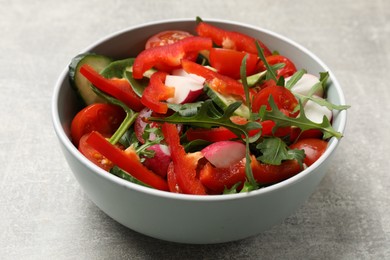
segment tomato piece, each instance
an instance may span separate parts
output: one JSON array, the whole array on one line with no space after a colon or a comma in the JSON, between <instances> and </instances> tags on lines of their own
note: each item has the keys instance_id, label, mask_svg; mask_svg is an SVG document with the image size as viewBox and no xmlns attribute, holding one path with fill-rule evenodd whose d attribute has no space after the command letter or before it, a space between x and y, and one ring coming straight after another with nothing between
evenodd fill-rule
<instances>
[{"instance_id":1,"label":"tomato piece","mask_svg":"<svg viewBox=\"0 0 390 260\"><path fill-rule=\"evenodd\" d=\"M279 110L283 110L289 114L292 114L295 108L298 104L297 100L290 90L284 87L275 85L272 85L263 89L262 89L254 96L252 106L252 111L257 113L263 104L267 107L267 111L271 109L269 102L269 98L271 94Z\"/></svg>"},{"instance_id":2,"label":"tomato piece","mask_svg":"<svg viewBox=\"0 0 390 260\"><path fill-rule=\"evenodd\" d=\"M159 46L147 49L141 52L136 58L133 65L133 77L136 79L142 79L144 72L158 64L163 64L161 65L167 66L172 69L179 67L181 64L181 60L189 53L198 52L202 50L208 50L212 48L212 43L211 39L203 37L193 37L185 38L177 42L167 45Z\"/></svg>"},{"instance_id":3,"label":"tomato piece","mask_svg":"<svg viewBox=\"0 0 390 260\"><path fill-rule=\"evenodd\" d=\"M304 163L308 166L312 165L325 151L328 145L329 144L325 141L321 139L309 138L305 139L303 139L298 141L290 146L291 149L295 149L304 150L306 157L305 155Z\"/></svg>"},{"instance_id":4,"label":"tomato piece","mask_svg":"<svg viewBox=\"0 0 390 260\"><path fill-rule=\"evenodd\" d=\"M175 90L173 87L169 87L164 84L167 73L161 71L154 73L151 77L148 85L143 92L141 100L142 104L149 108L155 112L162 114L167 113L168 109L167 103L163 102L170 98L174 96Z\"/></svg>"},{"instance_id":5,"label":"tomato piece","mask_svg":"<svg viewBox=\"0 0 390 260\"><path fill-rule=\"evenodd\" d=\"M215 44L223 48L227 49L231 49L239 51L243 51L255 54L257 55L258 53L255 42L257 41L263 50L265 56L271 55L271 52L265 44L259 40L242 33L231 31L224 30L205 22L201 22L197 24L196 31L198 35L211 38Z\"/></svg>"},{"instance_id":6,"label":"tomato piece","mask_svg":"<svg viewBox=\"0 0 390 260\"><path fill-rule=\"evenodd\" d=\"M220 74L194 62L186 60L182 60L181 64L183 68L186 72L191 74L195 74L202 77L206 79L206 81L209 85L211 87L217 91L222 94L230 94L240 96L245 98L244 88L242 84L236 80L230 77Z\"/></svg>"},{"instance_id":7,"label":"tomato piece","mask_svg":"<svg viewBox=\"0 0 390 260\"><path fill-rule=\"evenodd\" d=\"M251 164L253 175L256 181L261 184L267 185L280 182L293 176L300 172L302 170L300 164L295 160L288 160L284 161L279 165L275 165L265 164L258 161L256 159L254 156L251 156Z\"/></svg>"},{"instance_id":8,"label":"tomato piece","mask_svg":"<svg viewBox=\"0 0 390 260\"><path fill-rule=\"evenodd\" d=\"M279 63L283 63L286 65L282 68L277 70L276 71L278 77L282 76L286 78L293 75L297 70L294 64L291 60L284 56L280 55L272 55L266 57L266 60L271 66ZM262 71L266 70L266 68L263 62L261 61L260 61L258 67L259 65L259 70Z\"/></svg>"},{"instance_id":9,"label":"tomato piece","mask_svg":"<svg viewBox=\"0 0 390 260\"><path fill-rule=\"evenodd\" d=\"M71 123L71 135L73 143L77 146L79 145L79 142L82 136L93 131L97 131L104 135L111 136L120 125L124 119L126 115L123 109L117 106L110 104L99 103L95 103L88 106L79 111L73 119Z\"/></svg>"},{"instance_id":10,"label":"tomato piece","mask_svg":"<svg viewBox=\"0 0 390 260\"><path fill-rule=\"evenodd\" d=\"M237 183L241 182L242 185L245 181L246 177L245 170L245 160L243 159L227 168L219 168L213 167L210 163L206 163L206 164L200 171L199 177L201 182L205 186L209 189L217 193L222 193L225 188L230 188Z\"/></svg>"},{"instance_id":11,"label":"tomato piece","mask_svg":"<svg viewBox=\"0 0 390 260\"><path fill-rule=\"evenodd\" d=\"M307 139L309 138L322 139L323 135L322 131L318 129L311 129L303 131L300 129L296 127L292 127L291 129L290 138L290 142L295 142L298 140Z\"/></svg>"},{"instance_id":12,"label":"tomato piece","mask_svg":"<svg viewBox=\"0 0 390 260\"><path fill-rule=\"evenodd\" d=\"M173 164L174 172L176 179L178 185L183 192L187 194L206 195L206 189L200 181L197 176L197 170L198 162L202 155L200 152L189 154L186 153L184 149L180 144L180 139L178 131L176 126L165 122L162 126L162 131L166 141L170 149Z\"/></svg>"},{"instance_id":13,"label":"tomato piece","mask_svg":"<svg viewBox=\"0 0 390 260\"><path fill-rule=\"evenodd\" d=\"M120 168L130 174L135 178L144 183L156 189L167 191L169 190L167 182L162 178L158 175L151 171L142 164L139 157L133 149L122 150L108 142L100 133L94 131L87 137L86 141L92 148L97 150L101 154Z\"/></svg>"},{"instance_id":14,"label":"tomato piece","mask_svg":"<svg viewBox=\"0 0 390 260\"><path fill-rule=\"evenodd\" d=\"M145 49L148 49L154 47L167 45L172 44L181 40L185 38L193 36L193 35L188 32L184 31L176 30L170 30L166 31L163 31L158 33L154 35L148 39L145 45Z\"/></svg>"},{"instance_id":15,"label":"tomato piece","mask_svg":"<svg viewBox=\"0 0 390 260\"><path fill-rule=\"evenodd\" d=\"M252 111L257 113L264 104L267 110L271 109L269 101L271 94L278 109L287 116L294 117L300 112L294 112L295 107L298 105L298 102L294 95L291 92L291 91L284 87L272 84L262 89L256 94L254 96L252 106ZM279 128L273 133L272 133L275 123L271 120L267 120L262 122L263 129L262 136L268 136L272 135L281 137L289 135L291 132L291 127L287 127Z\"/></svg>"},{"instance_id":16,"label":"tomato piece","mask_svg":"<svg viewBox=\"0 0 390 260\"><path fill-rule=\"evenodd\" d=\"M231 77L235 79L240 79L240 72L241 64L243 59L247 54L246 63L246 75L248 76L254 74L256 70L256 66L258 61L257 55L252 54L228 49L218 48L212 48L209 53L209 61L212 67L216 69L218 73Z\"/></svg>"},{"instance_id":17,"label":"tomato piece","mask_svg":"<svg viewBox=\"0 0 390 260\"><path fill-rule=\"evenodd\" d=\"M88 159L96 165L105 170L108 171L114 166L114 164L100 153L89 145L86 141L91 133L87 133L81 137L78 148L81 153Z\"/></svg>"},{"instance_id":18,"label":"tomato piece","mask_svg":"<svg viewBox=\"0 0 390 260\"><path fill-rule=\"evenodd\" d=\"M141 102L139 97L137 95L133 90L129 82L125 79L114 78L110 79L105 78L96 71L88 64L84 64L80 69L80 73L85 77L96 87L102 91L114 97L123 102L130 108L136 111L140 111L144 107Z\"/></svg>"}]
</instances>

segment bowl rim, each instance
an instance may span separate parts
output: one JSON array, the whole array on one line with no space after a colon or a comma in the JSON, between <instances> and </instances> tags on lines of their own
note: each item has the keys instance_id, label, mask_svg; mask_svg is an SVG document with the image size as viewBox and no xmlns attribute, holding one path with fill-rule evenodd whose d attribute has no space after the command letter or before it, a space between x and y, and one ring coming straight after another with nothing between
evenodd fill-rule
<instances>
[{"instance_id":1,"label":"bowl rim","mask_svg":"<svg viewBox=\"0 0 390 260\"><path fill-rule=\"evenodd\" d=\"M58 110L58 102L60 90L63 83L68 78L68 64L60 75L55 84L52 96L51 105L51 114L53 126L59 140L68 152L78 160L86 167L95 173L100 177L115 183L117 185L152 196L156 196L168 199L172 199L186 201L223 201L234 200L257 196L263 194L275 192L280 189L287 187L301 181L311 173L316 168L323 164L328 157L334 152L340 141L339 139L332 137L324 154L313 164L299 173L287 179L275 184L245 193L217 195L209 195L203 196L177 193L162 191L137 184L124 180L107 172L94 164L81 154L68 137L60 122ZM262 32L287 43L304 52L324 68L328 72L341 104L345 104L345 99L344 94L340 85L333 73L326 64L313 53L298 43L280 34L270 30L240 22L224 20L225 19L202 19L207 22L224 23L230 25L244 27ZM194 18L182 18L178 19L173 19L157 20L128 27L104 36L88 46L82 52L86 52L107 41L115 37L133 30L165 23L195 22ZM345 109L337 113L340 118L339 127L335 130L344 134L347 118L347 113Z\"/></svg>"}]
</instances>

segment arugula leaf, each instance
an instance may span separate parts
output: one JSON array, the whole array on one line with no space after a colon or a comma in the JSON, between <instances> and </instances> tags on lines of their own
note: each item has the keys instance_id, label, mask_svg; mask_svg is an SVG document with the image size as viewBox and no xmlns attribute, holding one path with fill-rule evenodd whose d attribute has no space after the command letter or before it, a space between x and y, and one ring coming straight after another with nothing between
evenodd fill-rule
<instances>
[{"instance_id":1,"label":"arugula leaf","mask_svg":"<svg viewBox=\"0 0 390 260\"><path fill-rule=\"evenodd\" d=\"M203 22L202 18L198 16L196 16L196 24L198 24L202 22Z\"/></svg>"},{"instance_id":2,"label":"arugula leaf","mask_svg":"<svg viewBox=\"0 0 390 260\"><path fill-rule=\"evenodd\" d=\"M116 144L124 134L127 131L137 118L138 114L131 109L125 104L119 100L108 95L94 86L92 84L91 86L92 90L99 96L105 99L108 103L112 104L117 105L123 108L126 113L126 117L125 118L114 134L110 137L109 142L112 144Z\"/></svg>"},{"instance_id":3,"label":"arugula leaf","mask_svg":"<svg viewBox=\"0 0 390 260\"><path fill-rule=\"evenodd\" d=\"M320 72L319 75L320 73L320 77L319 79L321 83L323 90L324 93L327 93L328 87L328 85L326 83L329 77L329 72Z\"/></svg>"},{"instance_id":4,"label":"arugula leaf","mask_svg":"<svg viewBox=\"0 0 390 260\"><path fill-rule=\"evenodd\" d=\"M138 145L138 140L136 136L133 128L129 128L122 136L119 141L119 143L123 145L126 148L130 146L134 146L133 147Z\"/></svg>"},{"instance_id":5,"label":"arugula leaf","mask_svg":"<svg viewBox=\"0 0 390 260\"><path fill-rule=\"evenodd\" d=\"M160 144L163 139L164 139L160 129L158 128L150 127L148 124L145 129L142 137L145 141L145 143L138 147L134 147L137 154L141 157L141 155L144 157L150 158L154 157L155 153L154 151L148 150L146 149L155 144ZM153 138L151 141L150 135L153 134Z\"/></svg>"},{"instance_id":6,"label":"arugula leaf","mask_svg":"<svg viewBox=\"0 0 390 260\"><path fill-rule=\"evenodd\" d=\"M240 193L244 193L258 189L259 187L258 185L254 186L251 182L247 181L245 181L245 182L242 189L241 189Z\"/></svg>"},{"instance_id":7,"label":"arugula leaf","mask_svg":"<svg viewBox=\"0 0 390 260\"><path fill-rule=\"evenodd\" d=\"M299 128L303 131L311 129L320 129L323 133L323 138L327 139L334 136L339 139L342 137L342 134L334 129L329 121L325 115L322 122L323 123L317 123L313 122L306 117L303 107L302 101L299 99L300 112L299 116L295 118L289 117L282 113L278 108L274 101L272 94L269 99L269 103L272 110L260 109L258 116L263 120L271 120L275 122L275 129L282 127L291 126L295 126Z\"/></svg>"},{"instance_id":8,"label":"arugula leaf","mask_svg":"<svg viewBox=\"0 0 390 260\"><path fill-rule=\"evenodd\" d=\"M303 69L302 69L298 71L293 74L290 79L286 84L286 88L290 90L291 90L294 85L301 79L303 75L307 73L307 71Z\"/></svg>"},{"instance_id":9,"label":"arugula leaf","mask_svg":"<svg viewBox=\"0 0 390 260\"><path fill-rule=\"evenodd\" d=\"M191 103L179 104L167 103L169 109L179 113L180 115L185 117L192 116L196 114L200 106L202 105L203 101L198 101L200 102Z\"/></svg>"},{"instance_id":10,"label":"arugula leaf","mask_svg":"<svg viewBox=\"0 0 390 260\"><path fill-rule=\"evenodd\" d=\"M235 184L230 188L225 187L225 188L223 192L224 196L226 194L235 194L237 193L237 189L241 184L241 182L239 182Z\"/></svg>"},{"instance_id":11,"label":"arugula leaf","mask_svg":"<svg viewBox=\"0 0 390 260\"><path fill-rule=\"evenodd\" d=\"M250 96L249 87L247 80L246 73L246 62L248 55L245 55L242 61L240 68L240 73L241 81L243 85L245 95L245 99L246 105L249 109L252 107L252 104ZM252 113L249 113L249 119L252 120L253 118Z\"/></svg>"},{"instance_id":12,"label":"arugula leaf","mask_svg":"<svg viewBox=\"0 0 390 260\"><path fill-rule=\"evenodd\" d=\"M221 113L215 106L212 100L206 100L198 107L197 113L184 116L178 112L176 112L170 116L165 118L153 117L148 118L148 120L158 122L165 122L172 123L176 124L181 123L204 128L210 128L216 126L222 126L227 128L234 133L235 133L240 139L242 135L249 135L249 131L253 129L261 129L261 124L254 122L250 122L244 125L238 125L232 122L229 118L233 116L235 110L243 103L239 102L235 102L231 104Z\"/></svg>"},{"instance_id":13,"label":"arugula leaf","mask_svg":"<svg viewBox=\"0 0 390 260\"><path fill-rule=\"evenodd\" d=\"M270 66L270 65L267 61L264 54L262 47L259 45L258 41L255 41L256 46L258 53L259 58L261 59L265 66L267 70L266 79L271 79L277 82L276 72L274 68Z\"/></svg>"},{"instance_id":14,"label":"arugula leaf","mask_svg":"<svg viewBox=\"0 0 390 260\"><path fill-rule=\"evenodd\" d=\"M296 159L301 166L303 165L303 159L305 158L305 154L303 150L293 149L289 149L286 143L281 139L277 137L272 137L270 138L266 138L255 147L262 152L261 156L257 157L258 160L264 163L274 165L279 165L285 160L291 160Z\"/></svg>"},{"instance_id":15,"label":"arugula leaf","mask_svg":"<svg viewBox=\"0 0 390 260\"><path fill-rule=\"evenodd\" d=\"M306 100L310 100L322 106L324 106L328 108L330 110L345 110L351 107L349 106L351 105L338 105L331 103L325 99L314 96L307 96L296 93L293 94L301 100L302 100L302 103L306 102Z\"/></svg>"}]
</instances>

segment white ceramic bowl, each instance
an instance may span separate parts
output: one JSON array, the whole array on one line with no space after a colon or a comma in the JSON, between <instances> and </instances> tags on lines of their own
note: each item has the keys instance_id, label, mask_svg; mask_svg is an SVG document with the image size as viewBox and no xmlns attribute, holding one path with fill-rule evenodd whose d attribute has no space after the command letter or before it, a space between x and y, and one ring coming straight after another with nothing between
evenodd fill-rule
<instances>
[{"instance_id":1,"label":"white ceramic bowl","mask_svg":"<svg viewBox=\"0 0 390 260\"><path fill-rule=\"evenodd\" d=\"M80 107L75 94L68 82L68 68L66 68L59 78L54 90L52 102L52 116L55 130L65 157L78 182L89 197L98 207L113 219L133 230L149 236L173 242L202 244L211 243L218 243L243 239L257 234L281 222L303 204L311 194L324 176L339 141L333 137L330 141L328 148L321 158L311 166L294 177L274 185L244 194L209 196L199 196L170 193L152 189L128 182L108 173L94 165L79 152L70 140L70 122ZM260 39L272 50L276 50L292 59L298 68L305 68L308 72L316 75L324 71L330 71L330 86L328 94L329 100L336 104L345 104L343 93L335 77L326 65L312 53L298 44L284 37L270 31L239 23L217 20L206 20L224 29L239 31ZM90 51L116 58L124 58L134 56L142 50L145 42L150 36L161 31L174 29L194 31L195 25L194 19L181 19L155 22L133 27L108 36L98 41L83 51ZM338 131L343 133L346 122L346 112L335 113L333 126Z\"/></svg>"}]
</instances>

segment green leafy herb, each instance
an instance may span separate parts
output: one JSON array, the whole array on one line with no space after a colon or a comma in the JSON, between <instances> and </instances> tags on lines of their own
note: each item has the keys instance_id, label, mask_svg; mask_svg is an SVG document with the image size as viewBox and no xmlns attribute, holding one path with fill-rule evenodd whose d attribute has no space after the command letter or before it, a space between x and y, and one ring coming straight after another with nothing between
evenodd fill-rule
<instances>
[{"instance_id":1,"label":"green leafy herb","mask_svg":"<svg viewBox=\"0 0 390 260\"><path fill-rule=\"evenodd\" d=\"M243 85L244 89L246 106L249 108L252 108L250 95L249 91L249 88L247 80L246 71L246 62L248 55L245 55L242 61L240 68L240 73L241 81ZM250 114L249 119L252 120L252 113L248 113Z\"/></svg>"},{"instance_id":2,"label":"green leafy herb","mask_svg":"<svg viewBox=\"0 0 390 260\"><path fill-rule=\"evenodd\" d=\"M122 107L126 113L126 116L124 120L113 135L110 137L109 142L112 144L116 144L130 127L134 122L136 118L138 115L138 113L136 113L125 105L124 103L106 94L97 88L95 86L91 85L92 90L98 95L103 98L109 103Z\"/></svg>"},{"instance_id":3,"label":"green leafy herb","mask_svg":"<svg viewBox=\"0 0 390 260\"><path fill-rule=\"evenodd\" d=\"M272 67L270 65L267 61L264 54L262 47L259 44L257 40L256 42L256 46L258 53L259 58L261 59L265 66L267 70L266 78L274 80L276 83L277 81L277 79L275 69Z\"/></svg>"},{"instance_id":4,"label":"green leafy herb","mask_svg":"<svg viewBox=\"0 0 390 260\"><path fill-rule=\"evenodd\" d=\"M244 193L258 189L259 187L256 183L255 187L251 182L247 181L245 182L244 183L243 187L240 192L240 193Z\"/></svg>"},{"instance_id":5,"label":"green leafy herb","mask_svg":"<svg viewBox=\"0 0 390 260\"><path fill-rule=\"evenodd\" d=\"M138 142L138 140L135 133L133 128L129 128L122 136L119 141L120 145L121 144L126 148L130 146L137 146Z\"/></svg>"},{"instance_id":6,"label":"green leafy herb","mask_svg":"<svg viewBox=\"0 0 390 260\"><path fill-rule=\"evenodd\" d=\"M347 105L338 105L331 103L328 101L326 99L314 96L307 96L296 93L294 95L297 97L301 100L302 100L302 103L307 102L305 101L310 100L322 106L324 106L328 108L330 110L339 110L339 111L348 109L351 106Z\"/></svg>"},{"instance_id":7,"label":"green leafy herb","mask_svg":"<svg viewBox=\"0 0 390 260\"><path fill-rule=\"evenodd\" d=\"M233 116L235 110L241 105L241 102L235 102L231 104L221 114L220 110L215 107L214 103L210 100L207 100L200 104L202 105L198 108L197 113L184 116L178 112L175 113L170 116L165 118L153 117L148 118L148 120L158 122L165 122L177 124L177 123L181 123L204 128L210 128L216 126L222 126L227 128L237 135L239 138L243 135L248 135L249 131L253 129L261 129L261 124L254 122L249 122L244 125L238 125L232 122L229 118Z\"/></svg>"},{"instance_id":8,"label":"green leafy herb","mask_svg":"<svg viewBox=\"0 0 390 260\"><path fill-rule=\"evenodd\" d=\"M238 187L241 185L241 182L239 182L235 184L230 188L225 187L224 192L223 190L223 194L236 194L237 192Z\"/></svg>"},{"instance_id":9,"label":"green leafy herb","mask_svg":"<svg viewBox=\"0 0 390 260\"><path fill-rule=\"evenodd\" d=\"M143 92L146 87L148 86L149 80L148 78L144 77L141 79L137 80L133 78L133 75L131 71L126 71L125 73L125 77L129 82L133 90L136 94L138 97L142 97Z\"/></svg>"},{"instance_id":10,"label":"green leafy herb","mask_svg":"<svg viewBox=\"0 0 390 260\"><path fill-rule=\"evenodd\" d=\"M114 166L110 171L110 173L123 179L143 186L150 187L150 186L142 182L135 178L130 174L120 168L116 166Z\"/></svg>"},{"instance_id":11,"label":"green leafy herb","mask_svg":"<svg viewBox=\"0 0 390 260\"><path fill-rule=\"evenodd\" d=\"M155 144L160 144L161 142L164 138L161 132L161 129L154 127L150 127L149 123L145 128L142 137L145 141L145 143L140 146L134 147L135 150L137 154L141 157L141 156L145 157L150 158L154 157L155 153L154 151L148 150L146 149ZM153 137L150 136L153 135Z\"/></svg>"},{"instance_id":12,"label":"green leafy herb","mask_svg":"<svg viewBox=\"0 0 390 260\"><path fill-rule=\"evenodd\" d=\"M319 75L320 73L320 77L319 79L323 88L324 93L327 93L328 89L328 85L326 84L329 77L329 72L320 72Z\"/></svg>"},{"instance_id":13,"label":"green leafy herb","mask_svg":"<svg viewBox=\"0 0 390 260\"><path fill-rule=\"evenodd\" d=\"M304 150L293 149L289 149L286 143L281 139L277 137L273 137L269 138L266 138L255 147L262 152L261 156L257 157L258 160L264 163L274 165L279 165L285 160L291 160L296 159L301 166L302 166L305 155Z\"/></svg>"},{"instance_id":14,"label":"green leafy herb","mask_svg":"<svg viewBox=\"0 0 390 260\"><path fill-rule=\"evenodd\" d=\"M196 16L196 24L200 24L198 23L203 22L202 18L198 16Z\"/></svg>"},{"instance_id":15,"label":"green leafy herb","mask_svg":"<svg viewBox=\"0 0 390 260\"><path fill-rule=\"evenodd\" d=\"M298 71L293 74L290 79L286 84L286 88L290 90L291 90L294 85L301 79L303 75L307 73L307 71L303 69L302 69Z\"/></svg>"},{"instance_id":16,"label":"green leafy herb","mask_svg":"<svg viewBox=\"0 0 390 260\"><path fill-rule=\"evenodd\" d=\"M119 60L111 62L108 66L103 69L100 74L104 77L107 78L124 78L125 76L125 72L131 69L134 62L135 58L129 58L127 59Z\"/></svg>"},{"instance_id":17,"label":"green leafy herb","mask_svg":"<svg viewBox=\"0 0 390 260\"><path fill-rule=\"evenodd\" d=\"M167 103L169 109L179 113L180 115L185 117L192 116L196 114L199 108L202 104L203 102L201 101L199 102L191 103L179 104Z\"/></svg>"},{"instance_id":18,"label":"green leafy herb","mask_svg":"<svg viewBox=\"0 0 390 260\"><path fill-rule=\"evenodd\" d=\"M327 139L331 137L341 138L342 134L334 129L329 121L325 115L322 122L323 123L317 123L313 122L306 117L301 100L299 100L300 112L299 116L295 118L289 117L282 113L278 108L274 101L272 94L269 99L269 103L272 110L260 109L259 116L262 120L270 120L274 121L276 125L275 124L276 129L280 127L295 126L299 128L303 131L311 129L320 129L323 133L323 138Z\"/></svg>"}]
</instances>

